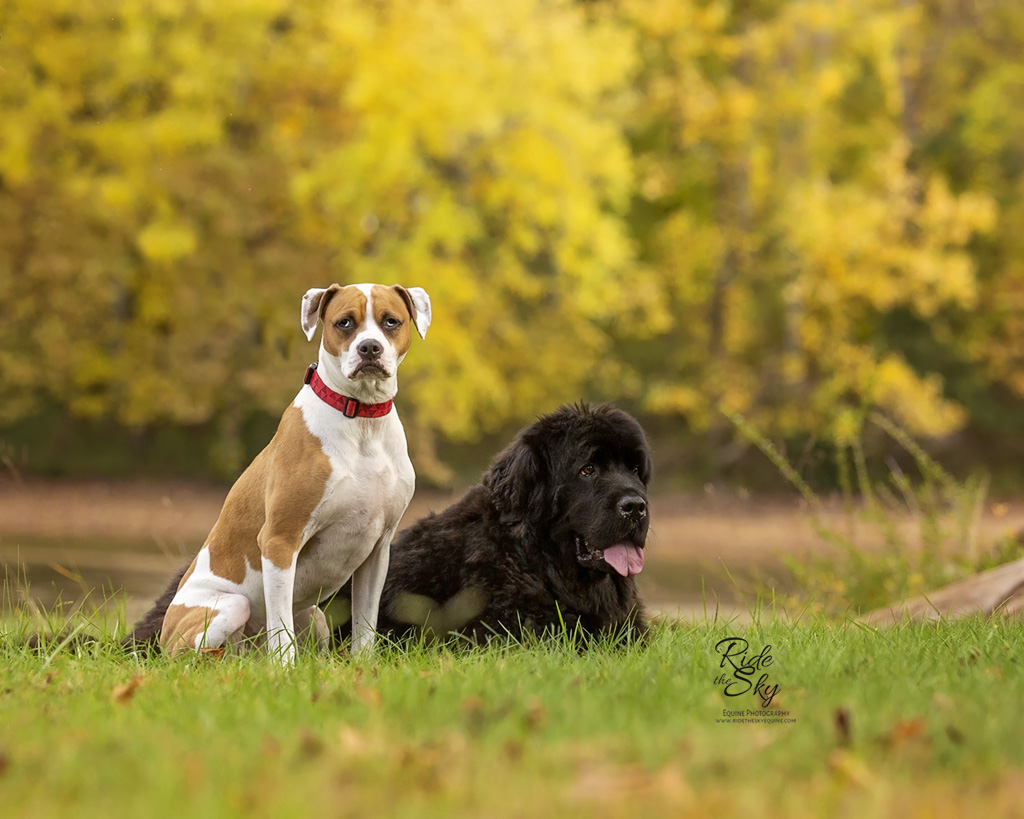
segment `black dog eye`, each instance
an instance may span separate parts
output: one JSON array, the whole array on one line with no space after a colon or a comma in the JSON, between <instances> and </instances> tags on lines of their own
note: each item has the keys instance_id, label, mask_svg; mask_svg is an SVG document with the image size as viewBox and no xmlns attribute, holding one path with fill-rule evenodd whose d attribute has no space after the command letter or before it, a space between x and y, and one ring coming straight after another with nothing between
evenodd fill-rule
<instances>
[{"instance_id":1,"label":"black dog eye","mask_svg":"<svg viewBox=\"0 0 1024 819\"><path fill-rule=\"evenodd\" d=\"M389 316L384 319L383 324L384 328L388 330L392 330L396 329L400 326L402 322L391 316Z\"/></svg>"},{"instance_id":2,"label":"black dog eye","mask_svg":"<svg viewBox=\"0 0 1024 819\"><path fill-rule=\"evenodd\" d=\"M638 475L639 475L639 466L634 466L632 470L633 474Z\"/></svg>"},{"instance_id":3,"label":"black dog eye","mask_svg":"<svg viewBox=\"0 0 1024 819\"><path fill-rule=\"evenodd\" d=\"M582 477L590 477L597 471L593 464L588 463L581 467L578 474Z\"/></svg>"},{"instance_id":4,"label":"black dog eye","mask_svg":"<svg viewBox=\"0 0 1024 819\"><path fill-rule=\"evenodd\" d=\"M342 330L347 330L351 329L354 325L353 319L349 317L345 317L338 320L335 324L335 326Z\"/></svg>"}]
</instances>

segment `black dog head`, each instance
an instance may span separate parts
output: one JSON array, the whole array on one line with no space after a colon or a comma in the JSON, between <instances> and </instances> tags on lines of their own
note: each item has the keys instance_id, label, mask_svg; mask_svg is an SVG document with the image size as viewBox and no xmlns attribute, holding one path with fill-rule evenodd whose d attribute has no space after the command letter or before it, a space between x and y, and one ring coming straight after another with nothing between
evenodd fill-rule
<instances>
[{"instance_id":1,"label":"black dog head","mask_svg":"<svg viewBox=\"0 0 1024 819\"><path fill-rule=\"evenodd\" d=\"M628 577L641 571L645 559L643 551L649 524L646 490L651 470L650 452L641 426L630 415L608 405L591 408L586 406L563 407L524 429L512 444L496 457L483 481L502 520L522 540L588 570Z\"/></svg>"}]
</instances>

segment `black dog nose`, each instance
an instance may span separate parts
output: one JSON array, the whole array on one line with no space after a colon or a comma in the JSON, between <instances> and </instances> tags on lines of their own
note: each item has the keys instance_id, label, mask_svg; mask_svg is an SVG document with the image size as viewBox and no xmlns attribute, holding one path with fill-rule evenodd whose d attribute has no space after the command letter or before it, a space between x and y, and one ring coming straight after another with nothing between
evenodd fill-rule
<instances>
[{"instance_id":1,"label":"black dog nose","mask_svg":"<svg viewBox=\"0 0 1024 819\"><path fill-rule=\"evenodd\" d=\"M629 495L622 498L618 503L617 508L621 516L635 520L641 519L647 515L647 504L644 498L638 495Z\"/></svg>"},{"instance_id":2,"label":"black dog nose","mask_svg":"<svg viewBox=\"0 0 1024 819\"><path fill-rule=\"evenodd\" d=\"M368 359L375 359L380 357L383 351L382 345L377 341L373 339L366 339L357 346L357 351L361 357Z\"/></svg>"}]
</instances>

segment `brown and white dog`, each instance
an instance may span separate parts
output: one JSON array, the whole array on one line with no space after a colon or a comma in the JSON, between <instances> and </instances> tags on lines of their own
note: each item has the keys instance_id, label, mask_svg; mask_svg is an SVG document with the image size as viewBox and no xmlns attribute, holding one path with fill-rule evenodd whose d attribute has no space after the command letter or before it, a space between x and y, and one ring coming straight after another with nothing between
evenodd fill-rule
<instances>
[{"instance_id":1,"label":"brown and white dog","mask_svg":"<svg viewBox=\"0 0 1024 819\"><path fill-rule=\"evenodd\" d=\"M182 580L164 618L159 642L169 654L233 645L246 638L265 636L270 651L286 663L294 660L296 631L308 630L319 641L327 635L324 619L316 604L352 578L353 651L357 653L373 644L381 593L387 572L391 540L413 494L415 478L403 427L391 402L397 391L397 369L410 347L412 325L423 338L431 321L430 299L424 289L370 284L332 286L310 289L302 299L301 326L310 341L320 320L323 330L318 362L307 370L304 386L284 413L275 436L231 488L215 526Z\"/></svg>"}]
</instances>

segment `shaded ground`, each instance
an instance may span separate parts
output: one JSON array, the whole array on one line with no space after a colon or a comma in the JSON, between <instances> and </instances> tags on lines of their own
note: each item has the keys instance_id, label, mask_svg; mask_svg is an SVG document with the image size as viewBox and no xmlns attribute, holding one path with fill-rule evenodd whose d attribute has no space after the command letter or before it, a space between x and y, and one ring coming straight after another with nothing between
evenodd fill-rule
<instances>
[{"instance_id":1,"label":"shaded ground","mask_svg":"<svg viewBox=\"0 0 1024 819\"><path fill-rule=\"evenodd\" d=\"M25 596L23 581L27 575L31 597L50 606L59 594L66 600L76 599L91 588L95 599L123 590L127 595L127 616L132 619L163 589L169 573L193 556L216 519L228 487L188 483L48 482L0 480L0 559L8 578L1 595L9 603ZM639 579L646 600L658 611L700 615L720 605L725 612L745 611L744 595L753 572L765 572L785 580L780 568L782 556L799 556L829 548L818 536L802 503L791 499L754 498L708 493L653 497L652 522L647 565ZM1024 504L994 504L981 518L977 540L993 540L1001 531L1024 528ZM402 527L427 513L443 509L459 495L422 492L415 496ZM830 512L839 526L839 509Z\"/></svg>"}]
</instances>

